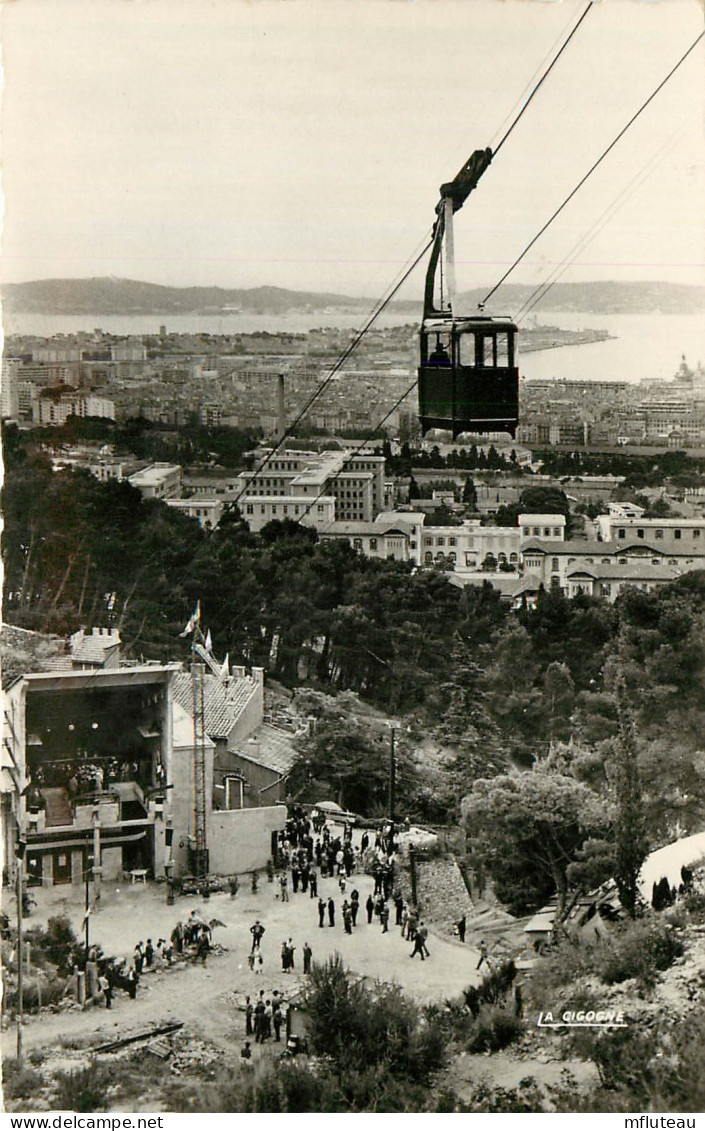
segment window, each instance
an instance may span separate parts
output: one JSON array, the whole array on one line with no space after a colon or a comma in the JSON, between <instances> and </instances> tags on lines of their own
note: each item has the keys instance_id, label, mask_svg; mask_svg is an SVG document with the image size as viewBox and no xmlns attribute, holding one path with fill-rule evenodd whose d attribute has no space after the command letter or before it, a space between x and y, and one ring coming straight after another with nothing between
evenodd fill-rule
<instances>
[{"instance_id":1,"label":"window","mask_svg":"<svg viewBox=\"0 0 705 1131\"><path fill-rule=\"evenodd\" d=\"M410 549L414 550L418 547L416 547L416 542L417 541L414 540L410 541Z\"/></svg>"},{"instance_id":2,"label":"window","mask_svg":"<svg viewBox=\"0 0 705 1131\"><path fill-rule=\"evenodd\" d=\"M518 561L518 556L516 552L512 552L511 554L510 552L510 559L509 557L510 562L515 563Z\"/></svg>"},{"instance_id":3,"label":"window","mask_svg":"<svg viewBox=\"0 0 705 1131\"><path fill-rule=\"evenodd\" d=\"M676 540L680 540L682 536L682 531L679 529L675 529L674 532L674 537Z\"/></svg>"},{"instance_id":4,"label":"window","mask_svg":"<svg viewBox=\"0 0 705 1131\"><path fill-rule=\"evenodd\" d=\"M317 507L317 511L319 514L323 514L325 509L324 506L319 504Z\"/></svg>"},{"instance_id":5,"label":"window","mask_svg":"<svg viewBox=\"0 0 705 1131\"><path fill-rule=\"evenodd\" d=\"M699 529L693 529L692 534L693 538L698 540L701 536L701 530Z\"/></svg>"},{"instance_id":6,"label":"window","mask_svg":"<svg viewBox=\"0 0 705 1131\"><path fill-rule=\"evenodd\" d=\"M362 552L362 540L359 538L355 538L353 541L353 547L356 552Z\"/></svg>"},{"instance_id":7,"label":"window","mask_svg":"<svg viewBox=\"0 0 705 1131\"><path fill-rule=\"evenodd\" d=\"M625 528L619 528L617 532L617 535L619 539L624 539L626 536L626 532Z\"/></svg>"},{"instance_id":8,"label":"window","mask_svg":"<svg viewBox=\"0 0 705 1131\"><path fill-rule=\"evenodd\" d=\"M246 511L247 514L252 515L254 512L254 506L251 504L247 504Z\"/></svg>"},{"instance_id":9,"label":"window","mask_svg":"<svg viewBox=\"0 0 705 1131\"><path fill-rule=\"evenodd\" d=\"M260 507L260 511L261 515L265 515L266 513L266 507L265 505L261 505Z\"/></svg>"},{"instance_id":10,"label":"window","mask_svg":"<svg viewBox=\"0 0 705 1131\"><path fill-rule=\"evenodd\" d=\"M283 508L283 513L284 515L288 515L288 506L284 505Z\"/></svg>"},{"instance_id":11,"label":"window","mask_svg":"<svg viewBox=\"0 0 705 1131\"><path fill-rule=\"evenodd\" d=\"M277 506L278 505L274 504L272 506L272 513L273 515L277 514Z\"/></svg>"},{"instance_id":12,"label":"window","mask_svg":"<svg viewBox=\"0 0 705 1131\"><path fill-rule=\"evenodd\" d=\"M431 551L426 551L424 558L424 562L428 565L432 564L433 560L433 556Z\"/></svg>"},{"instance_id":13,"label":"window","mask_svg":"<svg viewBox=\"0 0 705 1131\"><path fill-rule=\"evenodd\" d=\"M436 541L436 545L439 546L445 546L445 538L443 537L437 537Z\"/></svg>"},{"instance_id":14,"label":"window","mask_svg":"<svg viewBox=\"0 0 705 1131\"><path fill-rule=\"evenodd\" d=\"M656 528L655 533L655 539L658 540L663 540L663 536L664 534L663 529Z\"/></svg>"},{"instance_id":15,"label":"window","mask_svg":"<svg viewBox=\"0 0 705 1131\"><path fill-rule=\"evenodd\" d=\"M541 528L539 527L533 527L532 530L534 536L540 537L541 533Z\"/></svg>"},{"instance_id":16,"label":"window","mask_svg":"<svg viewBox=\"0 0 705 1131\"><path fill-rule=\"evenodd\" d=\"M522 533L523 537L529 537L531 532L531 528L529 527L523 527L522 529Z\"/></svg>"},{"instance_id":17,"label":"window","mask_svg":"<svg viewBox=\"0 0 705 1131\"><path fill-rule=\"evenodd\" d=\"M558 571L559 569L559 561L558 557L553 557L552 559L552 563L551 567L552 571Z\"/></svg>"},{"instance_id":18,"label":"window","mask_svg":"<svg viewBox=\"0 0 705 1131\"><path fill-rule=\"evenodd\" d=\"M449 546L456 546L457 544L457 539L454 537L449 537L448 542Z\"/></svg>"},{"instance_id":19,"label":"window","mask_svg":"<svg viewBox=\"0 0 705 1131\"><path fill-rule=\"evenodd\" d=\"M559 527L554 527L553 530L553 537L556 538L560 538L561 536L561 528Z\"/></svg>"},{"instance_id":20,"label":"window","mask_svg":"<svg viewBox=\"0 0 705 1131\"><path fill-rule=\"evenodd\" d=\"M378 543L377 538L370 538L369 547L371 552L377 552Z\"/></svg>"},{"instance_id":21,"label":"window","mask_svg":"<svg viewBox=\"0 0 705 1131\"><path fill-rule=\"evenodd\" d=\"M637 538L643 540L645 536L645 532L643 528L638 528L637 531Z\"/></svg>"},{"instance_id":22,"label":"window","mask_svg":"<svg viewBox=\"0 0 705 1131\"><path fill-rule=\"evenodd\" d=\"M608 564L610 563L610 559L608 558L602 558L601 561L602 564Z\"/></svg>"}]
</instances>

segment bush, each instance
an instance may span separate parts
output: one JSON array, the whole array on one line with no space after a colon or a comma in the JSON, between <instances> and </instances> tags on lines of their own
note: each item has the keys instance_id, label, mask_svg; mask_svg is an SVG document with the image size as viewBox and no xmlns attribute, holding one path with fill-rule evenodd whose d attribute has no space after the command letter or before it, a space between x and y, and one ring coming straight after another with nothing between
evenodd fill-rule
<instances>
[{"instance_id":1,"label":"bush","mask_svg":"<svg viewBox=\"0 0 705 1131\"><path fill-rule=\"evenodd\" d=\"M106 1110L110 1083L110 1072L93 1059L86 1067L67 1072L58 1072L55 1077L56 1089L54 1105L60 1109L83 1113Z\"/></svg>"},{"instance_id":2,"label":"bush","mask_svg":"<svg viewBox=\"0 0 705 1131\"><path fill-rule=\"evenodd\" d=\"M26 932L26 939L32 946L37 964L48 962L54 965L60 974L66 976L72 972L73 966L83 961L83 947L75 935L68 916L57 916L49 919L46 930L34 928Z\"/></svg>"},{"instance_id":3,"label":"bush","mask_svg":"<svg viewBox=\"0 0 705 1131\"><path fill-rule=\"evenodd\" d=\"M645 987L653 986L658 972L668 969L676 959L684 954L684 945L679 931L671 922L648 920L627 923L595 949L596 971L602 980L608 985L635 978Z\"/></svg>"},{"instance_id":4,"label":"bush","mask_svg":"<svg viewBox=\"0 0 705 1131\"><path fill-rule=\"evenodd\" d=\"M524 1026L521 1020L512 1012L497 1006L483 1006L471 1030L468 1042L468 1048L470 1052L477 1053L498 1051L517 1041L524 1031Z\"/></svg>"},{"instance_id":5,"label":"bush","mask_svg":"<svg viewBox=\"0 0 705 1131\"><path fill-rule=\"evenodd\" d=\"M2 1073L3 1091L6 1098L11 1099L34 1099L45 1083L42 1075L33 1068L25 1066L15 1059L8 1059L2 1061Z\"/></svg>"}]
</instances>

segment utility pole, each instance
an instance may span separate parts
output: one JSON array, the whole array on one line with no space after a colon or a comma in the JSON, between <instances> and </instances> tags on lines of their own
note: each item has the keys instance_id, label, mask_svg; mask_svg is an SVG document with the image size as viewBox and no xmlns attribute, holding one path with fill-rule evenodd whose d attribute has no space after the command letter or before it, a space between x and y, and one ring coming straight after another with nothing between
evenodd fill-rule
<instances>
[{"instance_id":1,"label":"utility pole","mask_svg":"<svg viewBox=\"0 0 705 1131\"><path fill-rule=\"evenodd\" d=\"M85 949L85 956L84 965L86 970L89 956L89 932L90 910L90 884L91 866L89 862L85 870L85 906L84 927Z\"/></svg>"},{"instance_id":2,"label":"utility pole","mask_svg":"<svg viewBox=\"0 0 705 1131\"><path fill-rule=\"evenodd\" d=\"M18 1064L22 1065L23 1059L23 922L23 864L26 844L18 832L16 852L16 888L17 910L17 991L18 995L17 1010L17 1038L16 1055Z\"/></svg>"},{"instance_id":3,"label":"utility pole","mask_svg":"<svg viewBox=\"0 0 705 1131\"><path fill-rule=\"evenodd\" d=\"M396 778L395 745L395 739L396 727L391 724L390 762L389 773L389 795L388 799L389 815L389 819L393 824L395 820L395 800Z\"/></svg>"}]
</instances>

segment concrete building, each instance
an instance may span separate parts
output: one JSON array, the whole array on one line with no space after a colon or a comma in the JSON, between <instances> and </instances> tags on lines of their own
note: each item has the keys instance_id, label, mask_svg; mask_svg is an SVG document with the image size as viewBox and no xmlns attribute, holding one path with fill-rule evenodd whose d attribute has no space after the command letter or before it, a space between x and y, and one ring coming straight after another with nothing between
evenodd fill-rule
<instances>
[{"instance_id":1,"label":"concrete building","mask_svg":"<svg viewBox=\"0 0 705 1131\"><path fill-rule=\"evenodd\" d=\"M115 420L115 405L112 400L97 395L80 393L63 389L41 391L32 406L35 422L44 426L61 426L71 417L99 417Z\"/></svg>"},{"instance_id":2,"label":"concrete building","mask_svg":"<svg viewBox=\"0 0 705 1131\"><path fill-rule=\"evenodd\" d=\"M660 552L668 554L704 556L705 552L705 519L680 517L676 518L644 518L642 514L628 515L625 505L621 504L621 513L613 511L607 515L598 516L596 521L600 537L604 542L622 545L645 543L652 545Z\"/></svg>"},{"instance_id":3,"label":"concrete building","mask_svg":"<svg viewBox=\"0 0 705 1131\"><path fill-rule=\"evenodd\" d=\"M176 877L190 870L195 818L195 737L192 676L177 664L120 664L118 634L107 630L80 631L70 639L68 652L52 658L47 671L17 677L6 692L3 725L3 762L0 782L6 883L10 883L18 834L27 844L25 871L29 885L81 884L90 868L92 883L120 880L129 873L163 877L170 869ZM263 725L263 672L249 677L237 667L222 685L207 676L207 729L202 746L205 766L205 819L211 874L237 873L263 867L272 853L272 836L285 825L284 791L260 786L261 766L253 775L254 786L239 769L242 759L226 747L239 747ZM242 814L242 806L258 807L257 815Z\"/></svg>"},{"instance_id":4,"label":"concrete building","mask_svg":"<svg viewBox=\"0 0 705 1131\"><path fill-rule=\"evenodd\" d=\"M214 529L219 523L225 505L222 499L199 496L189 499L166 499L167 505L197 520L203 529Z\"/></svg>"},{"instance_id":5,"label":"concrete building","mask_svg":"<svg viewBox=\"0 0 705 1131\"><path fill-rule=\"evenodd\" d=\"M587 540L555 541L532 539L522 545L521 557L524 571L538 575L545 588L556 585L566 593L570 592L572 577L574 589L579 583L576 575L587 570L598 579L601 575L611 585L610 595L616 596L621 577L624 584L637 584L642 588L649 588L663 583L692 570L705 568L705 552L700 556L661 551L657 546L634 542L628 545L619 545Z\"/></svg>"},{"instance_id":6,"label":"concrete building","mask_svg":"<svg viewBox=\"0 0 705 1131\"><path fill-rule=\"evenodd\" d=\"M181 493L182 470L180 466L156 462L129 476L129 482L140 491L145 498L178 499Z\"/></svg>"}]
</instances>

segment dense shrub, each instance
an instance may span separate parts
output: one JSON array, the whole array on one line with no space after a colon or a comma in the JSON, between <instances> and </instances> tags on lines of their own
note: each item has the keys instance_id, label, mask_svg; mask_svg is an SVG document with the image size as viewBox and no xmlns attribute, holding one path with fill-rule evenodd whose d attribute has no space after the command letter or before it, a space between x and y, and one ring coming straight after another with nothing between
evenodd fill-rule
<instances>
[{"instance_id":1,"label":"dense shrub","mask_svg":"<svg viewBox=\"0 0 705 1131\"><path fill-rule=\"evenodd\" d=\"M8 1099L31 1099L36 1098L37 1094L44 1084L43 1076L32 1067L21 1064L18 1060L9 1058L2 1061L2 1083L4 1095Z\"/></svg>"},{"instance_id":2,"label":"dense shrub","mask_svg":"<svg viewBox=\"0 0 705 1131\"><path fill-rule=\"evenodd\" d=\"M46 929L34 928L26 932L26 940L31 944L34 960L39 965L48 962L55 966L60 974L67 976L76 964L82 964L83 947L76 936L68 916L62 915L49 918Z\"/></svg>"},{"instance_id":3,"label":"dense shrub","mask_svg":"<svg viewBox=\"0 0 705 1131\"><path fill-rule=\"evenodd\" d=\"M519 1039L523 1032L524 1026L521 1020L511 1011L498 1006L483 1006L471 1030L468 1042L468 1050L473 1053L492 1052L499 1051Z\"/></svg>"},{"instance_id":4,"label":"dense shrub","mask_svg":"<svg viewBox=\"0 0 705 1131\"><path fill-rule=\"evenodd\" d=\"M425 1083L444 1060L445 1044L441 1027L425 1017L414 1003L405 998L398 988L378 985L373 990L351 980L338 954L323 964L314 964L306 1000L311 1023L310 1040L313 1050L332 1059L337 1070L343 1072L364 1072L375 1065L384 1064L389 1073Z\"/></svg>"},{"instance_id":5,"label":"dense shrub","mask_svg":"<svg viewBox=\"0 0 705 1131\"><path fill-rule=\"evenodd\" d=\"M669 968L676 959L684 954L684 946L680 931L669 921L647 919L624 925L595 949L596 971L606 984L618 983L635 977L645 986L653 985L658 973Z\"/></svg>"},{"instance_id":6,"label":"dense shrub","mask_svg":"<svg viewBox=\"0 0 705 1131\"><path fill-rule=\"evenodd\" d=\"M94 1059L86 1066L73 1071L57 1073L55 1077L56 1087L54 1106L60 1109L84 1113L97 1111L106 1109L110 1085L110 1072Z\"/></svg>"}]
</instances>

